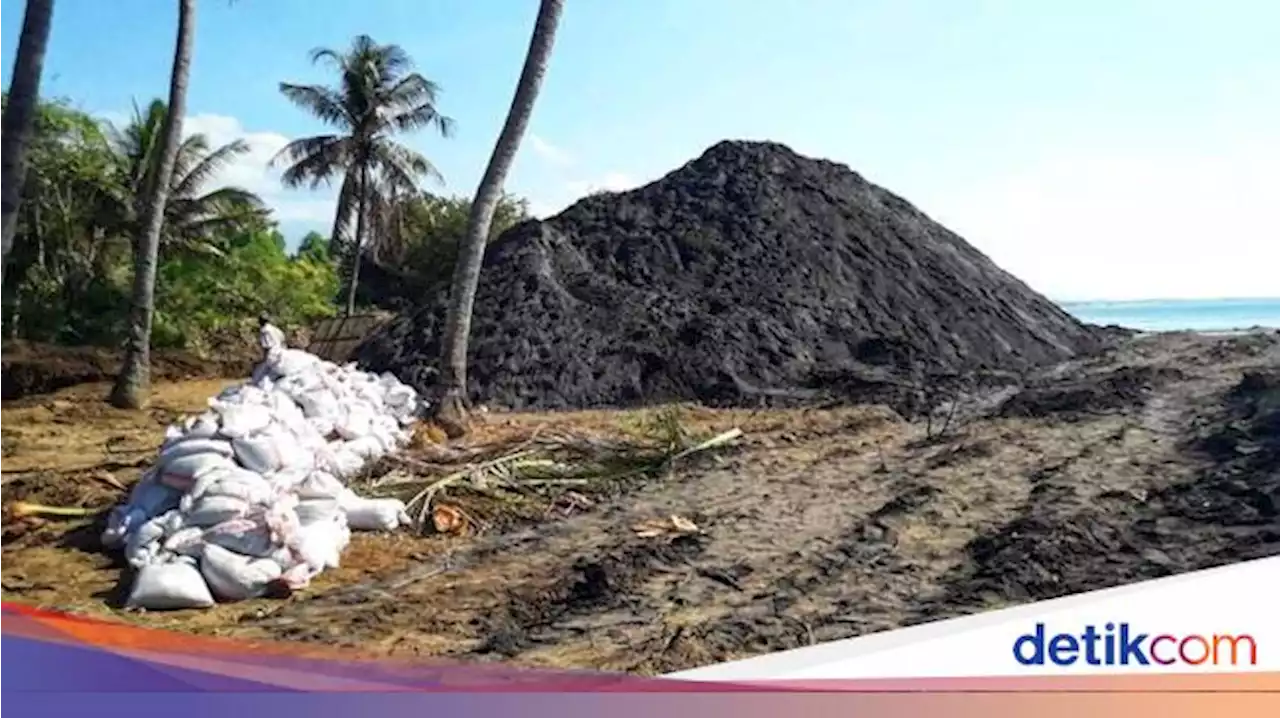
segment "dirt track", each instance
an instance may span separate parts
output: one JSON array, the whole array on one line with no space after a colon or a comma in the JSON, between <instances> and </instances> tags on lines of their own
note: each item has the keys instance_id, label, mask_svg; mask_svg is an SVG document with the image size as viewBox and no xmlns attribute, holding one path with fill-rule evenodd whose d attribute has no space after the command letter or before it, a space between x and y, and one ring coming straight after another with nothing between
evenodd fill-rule
<instances>
[{"instance_id":1,"label":"dirt track","mask_svg":"<svg viewBox=\"0 0 1280 718\"><path fill-rule=\"evenodd\" d=\"M691 421L708 430L742 426L748 439L738 452L649 483L576 516L539 521L469 539L362 535L345 556L345 564L290 601L259 601L190 614L119 615L127 620L204 633L346 645L374 652L659 673L1028 601L1280 553L1280 336L1222 338L1170 335L1136 341L1103 357L1063 365L1019 388L994 389L963 401L950 436L929 440L922 421L909 424L880 408L758 412L698 410ZM105 506L119 493L92 478L93 466L112 461L119 479L138 472L120 456L146 458L172 412L199 407L216 383L166 384L158 406L144 419L103 408L90 387L5 406L5 498ZM118 568L94 547L95 530L51 523L19 533L6 524L3 576L5 598L96 613L111 613ZM480 438L540 423L607 427L618 415L599 413L494 416ZM672 514L692 518L703 534L670 539L638 537L632 525Z\"/></svg>"}]
</instances>

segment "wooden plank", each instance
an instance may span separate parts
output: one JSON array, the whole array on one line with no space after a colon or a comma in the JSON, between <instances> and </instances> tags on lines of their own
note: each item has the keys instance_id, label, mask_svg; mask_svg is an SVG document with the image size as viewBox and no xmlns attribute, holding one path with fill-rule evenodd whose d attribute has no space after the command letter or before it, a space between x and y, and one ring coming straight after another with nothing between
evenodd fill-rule
<instances>
[{"instance_id":1,"label":"wooden plank","mask_svg":"<svg viewBox=\"0 0 1280 718\"><path fill-rule=\"evenodd\" d=\"M320 320L312 329L311 340L306 350L330 361L340 362L348 361L354 351L366 338L389 320L393 315L386 312L378 312Z\"/></svg>"}]
</instances>

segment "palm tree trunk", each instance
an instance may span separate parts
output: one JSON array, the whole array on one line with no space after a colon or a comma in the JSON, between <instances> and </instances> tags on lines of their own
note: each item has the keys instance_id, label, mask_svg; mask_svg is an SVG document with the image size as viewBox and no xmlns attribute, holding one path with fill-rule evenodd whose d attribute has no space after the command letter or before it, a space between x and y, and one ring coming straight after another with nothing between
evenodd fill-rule
<instances>
[{"instance_id":1,"label":"palm tree trunk","mask_svg":"<svg viewBox=\"0 0 1280 718\"><path fill-rule=\"evenodd\" d=\"M2 235L2 253L0 265L6 267L16 231L17 211L26 174L26 154L33 136L41 76L50 32L54 0L27 0L18 47L2 121L2 137L0 149L0 231Z\"/></svg>"},{"instance_id":2,"label":"palm tree trunk","mask_svg":"<svg viewBox=\"0 0 1280 718\"><path fill-rule=\"evenodd\" d=\"M335 218L329 244L329 253L331 257L340 257L345 249L345 238L350 219L352 187L356 181L349 175L344 178L338 197Z\"/></svg>"},{"instance_id":3,"label":"palm tree trunk","mask_svg":"<svg viewBox=\"0 0 1280 718\"><path fill-rule=\"evenodd\" d=\"M354 242L351 248L351 258L348 291L346 302L346 316L354 315L357 292L359 284L359 277L364 236L366 229L366 215L368 210L367 193L367 162L362 162L358 171L356 233Z\"/></svg>"},{"instance_id":4,"label":"palm tree trunk","mask_svg":"<svg viewBox=\"0 0 1280 718\"><path fill-rule=\"evenodd\" d=\"M494 213L502 195L504 182L516 155L528 124L548 65L560 16L564 5L563 0L541 0L533 34L511 107L472 204L465 237L460 248L453 278L441 355L443 394L437 406L437 419L448 434L456 437L467 431L467 356L473 308L486 245Z\"/></svg>"},{"instance_id":5,"label":"palm tree trunk","mask_svg":"<svg viewBox=\"0 0 1280 718\"><path fill-rule=\"evenodd\" d=\"M196 0L179 0L178 30L170 81L168 108L162 131L159 162L154 182L148 187L140 235L135 243L135 272L130 321L124 363L110 396L111 403L120 408L141 408L148 401L150 386L150 337L154 313L154 302L159 246L173 170L181 141L187 89L193 50Z\"/></svg>"}]
</instances>

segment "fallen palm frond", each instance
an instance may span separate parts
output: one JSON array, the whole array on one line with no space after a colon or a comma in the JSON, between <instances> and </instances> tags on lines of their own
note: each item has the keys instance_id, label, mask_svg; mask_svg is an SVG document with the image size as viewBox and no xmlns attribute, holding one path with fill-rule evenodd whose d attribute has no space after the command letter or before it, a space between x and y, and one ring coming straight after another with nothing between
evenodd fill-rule
<instances>
[{"instance_id":1,"label":"fallen palm frond","mask_svg":"<svg viewBox=\"0 0 1280 718\"><path fill-rule=\"evenodd\" d=\"M537 499L544 504L543 513L553 510L567 492L575 495L569 510L590 505L583 493L601 493L635 478L658 475L670 470L675 463L693 455L725 448L735 442L744 433L737 428L695 442L676 413L668 410L624 438L551 431L534 431L530 436L455 451L456 463L451 463L438 451L432 451L428 460L406 455L395 459L398 467L372 483L372 488L409 497L405 505L420 528L439 523L455 526L450 511L446 520L435 522L437 501L449 491L468 493L511 504ZM478 524L470 515L467 523Z\"/></svg>"},{"instance_id":2,"label":"fallen palm frond","mask_svg":"<svg viewBox=\"0 0 1280 718\"><path fill-rule=\"evenodd\" d=\"M12 518L36 517L41 516L55 516L80 518L93 516L102 512L103 508L60 507L44 505L26 502L15 502L9 506L9 512Z\"/></svg>"}]
</instances>

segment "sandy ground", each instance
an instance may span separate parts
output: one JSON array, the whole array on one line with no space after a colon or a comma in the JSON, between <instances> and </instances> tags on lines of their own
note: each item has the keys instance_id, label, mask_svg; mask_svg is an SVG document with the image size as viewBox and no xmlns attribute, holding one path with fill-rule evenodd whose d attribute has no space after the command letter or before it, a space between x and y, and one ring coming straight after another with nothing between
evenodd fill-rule
<instances>
[{"instance_id":1,"label":"sandy ground","mask_svg":"<svg viewBox=\"0 0 1280 718\"><path fill-rule=\"evenodd\" d=\"M6 519L3 552L3 598L193 633L338 645L375 653L659 673L1280 553L1280 447L1280 337L1143 336L1105 355L1058 366L1017 385L965 397L945 435L879 407L775 411L689 409L684 420L700 434L740 427L746 436L736 450L684 464L668 476L641 481L578 512L534 512L474 536L358 535L342 565L289 599L264 599L202 611L147 614L120 610L118 560L100 551L95 520L48 520L38 525ZM103 405L105 386L89 385L3 404L3 490L6 507L16 500L106 509L122 496L103 474L127 485L138 476L158 445L164 425L204 404L226 381L191 381L159 384L152 409L132 414ZM638 419L633 411L490 415L469 442L494 442L540 425L607 435L624 431ZM634 525L674 514L693 521L700 533L650 537L637 534Z\"/></svg>"}]
</instances>

